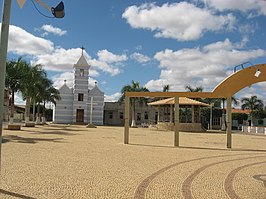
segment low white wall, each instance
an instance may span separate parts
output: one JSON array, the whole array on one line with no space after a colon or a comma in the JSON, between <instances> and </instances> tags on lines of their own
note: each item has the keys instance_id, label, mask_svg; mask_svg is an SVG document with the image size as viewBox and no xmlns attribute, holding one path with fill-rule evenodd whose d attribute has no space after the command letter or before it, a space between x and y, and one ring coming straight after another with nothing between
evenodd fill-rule
<instances>
[{"instance_id":1,"label":"low white wall","mask_svg":"<svg viewBox=\"0 0 266 199\"><path fill-rule=\"evenodd\" d=\"M242 132L252 133L265 134L266 136L266 127L264 126L242 126Z\"/></svg>"}]
</instances>

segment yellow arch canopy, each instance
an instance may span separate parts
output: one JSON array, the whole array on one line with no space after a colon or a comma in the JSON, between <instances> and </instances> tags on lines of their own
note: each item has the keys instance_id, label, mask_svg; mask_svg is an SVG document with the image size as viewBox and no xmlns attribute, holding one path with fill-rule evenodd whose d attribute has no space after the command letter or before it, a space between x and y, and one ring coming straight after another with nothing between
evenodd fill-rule
<instances>
[{"instance_id":1,"label":"yellow arch canopy","mask_svg":"<svg viewBox=\"0 0 266 199\"><path fill-rule=\"evenodd\" d=\"M234 73L230 76L225 79L211 92L126 92L126 96L129 97L178 97L201 98L225 98L233 96L236 93L242 89L256 83L266 81L266 64L257 64L259 65L255 65L245 68ZM258 69L260 72L260 74L257 78L255 75Z\"/></svg>"},{"instance_id":2,"label":"yellow arch canopy","mask_svg":"<svg viewBox=\"0 0 266 199\"><path fill-rule=\"evenodd\" d=\"M241 70L233 74L220 83L212 92L214 96L228 97L232 96L236 93L244 88L256 83L266 81L266 64L260 64L258 65L251 66L249 67ZM255 75L258 69L260 72L260 74L257 78Z\"/></svg>"}]
</instances>

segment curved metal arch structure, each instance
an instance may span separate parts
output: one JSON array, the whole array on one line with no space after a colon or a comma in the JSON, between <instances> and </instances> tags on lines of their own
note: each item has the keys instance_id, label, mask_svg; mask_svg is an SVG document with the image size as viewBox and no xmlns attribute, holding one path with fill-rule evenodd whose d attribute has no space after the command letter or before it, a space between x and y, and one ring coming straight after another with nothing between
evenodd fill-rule
<instances>
[{"instance_id":1,"label":"curved metal arch structure","mask_svg":"<svg viewBox=\"0 0 266 199\"><path fill-rule=\"evenodd\" d=\"M254 65L243 69L233 74L221 82L212 92L213 97L217 98L221 97L225 97L224 98L233 96L236 93L246 87L248 87L252 85L253 84L261 82L266 81L266 64L257 64L259 65ZM260 71L260 74L257 78L255 75L258 70Z\"/></svg>"},{"instance_id":2,"label":"curved metal arch structure","mask_svg":"<svg viewBox=\"0 0 266 199\"><path fill-rule=\"evenodd\" d=\"M175 97L175 110L179 110L179 97L198 98L227 98L227 112L226 116L227 124L226 132L227 136L227 148L231 148L232 144L232 136L231 138L232 127L231 122L232 118L231 109L232 99L231 99L234 94L246 87L248 87L253 84L261 82L266 81L266 64L258 64L245 68L234 73L225 79L219 84L215 88L212 92L126 92L125 96L125 117L124 140L124 144L129 144L129 110L130 102L129 97ZM175 111L175 117L174 142L174 146L179 146L179 111ZM259 74L255 73L259 70Z\"/></svg>"}]
</instances>

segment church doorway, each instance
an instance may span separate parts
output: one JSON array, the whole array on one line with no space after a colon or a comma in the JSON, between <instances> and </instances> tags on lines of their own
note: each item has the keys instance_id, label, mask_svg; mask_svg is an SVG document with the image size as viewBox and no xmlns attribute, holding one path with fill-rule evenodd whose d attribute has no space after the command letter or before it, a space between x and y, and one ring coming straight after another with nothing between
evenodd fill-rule
<instances>
[{"instance_id":1,"label":"church doorway","mask_svg":"<svg viewBox=\"0 0 266 199\"><path fill-rule=\"evenodd\" d=\"M84 123L84 109L77 109L76 116L76 122L79 123Z\"/></svg>"}]
</instances>

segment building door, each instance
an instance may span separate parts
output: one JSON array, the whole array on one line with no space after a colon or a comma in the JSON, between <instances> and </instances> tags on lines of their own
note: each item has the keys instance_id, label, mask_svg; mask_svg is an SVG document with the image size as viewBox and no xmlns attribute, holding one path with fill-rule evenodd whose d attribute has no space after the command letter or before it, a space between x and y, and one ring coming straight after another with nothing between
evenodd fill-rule
<instances>
[{"instance_id":1,"label":"building door","mask_svg":"<svg viewBox=\"0 0 266 199\"><path fill-rule=\"evenodd\" d=\"M84 109L77 109L76 116L76 122L79 123L84 123Z\"/></svg>"}]
</instances>

